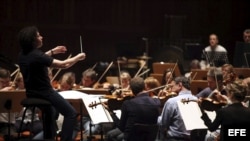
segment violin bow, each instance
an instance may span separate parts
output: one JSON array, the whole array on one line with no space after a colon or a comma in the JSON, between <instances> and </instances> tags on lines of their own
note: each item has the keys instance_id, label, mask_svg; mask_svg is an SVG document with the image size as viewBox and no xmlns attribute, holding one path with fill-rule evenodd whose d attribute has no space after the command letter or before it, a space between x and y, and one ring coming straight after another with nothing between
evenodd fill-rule
<instances>
[{"instance_id":1,"label":"violin bow","mask_svg":"<svg viewBox=\"0 0 250 141\"><path fill-rule=\"evenodd\" d=\"M216 83L216 88L215 90L214 90L209 94L208 98L211 98L215 92L215 91L217 89L219 92L218 80L217 77L216 68L214 64L214 61L213 63L213 67L214 75Z\"/></svg>"},{"instance_id":2,"label":"violin bow","mask_svg":"<svg viewBox=\"0 0 250 141\"><path fill-rule=\"evenodd\" d=\"M99 83L102 78L110 68L113 64L113 60L106 69L98 80L97 83Z\"/></svg>"},{"instance_id":3,"label":"violin bow","mask_svg":"<svg viewBox=\"0 0 250 141\"><path fill-rule=\"evenodd\" d=\"M19 67L12 73L11 73L10 77L11 75L11 77L20 71Z\"/></svg>"},{"instance_id":4,"label":"violin bow","mask_svg":"<svg viewBox=\"0 0 250 141\"><path fill-rule=\"evenodd\" d=\"M94 70L97 65L97 63L96 63L90 68L93 70Z\"/></svg>"},{"instance_id":5,"label":"violin bow","mask_svg":"<svg viewBox=\"0 0 250 141\"><path fill-rule=\"evenodd\" d=\"M214 62L213 63L213 68L215 77L216 85L217 90L219 90L218 80L217 77L216 68Z\"/></svg>"},{"instance_id":6,"label":"violin bow","mask_svg":"<svg viewBox=\"0 0 250 141\"><path fill-rule=\"evenodd\" d=\"M52 83L56 77L62 69L61 68L59 69L58 70L51 80ZM70 54L67 59L71 58L72 54Z\"/></svg>"},{"instance_id":7,"label":"violin bow","mask_svg":"<svg viewBox=\"0 0 250 141\"><path fill-rule=\"evenodd\" d=\"M178 60L177 60L171 72L171 76L173 74L178 62ZM170 79L168 79L167 84L169 83Z\"/></svg>"},{"instance_id":8,"label":"violin bow","mask_svg":"<svg viewBox=\"0 0 250 141\"><path fill-rule=\"evenodd\" d=\"M137 77L140 72L146 64L146 61L144 61L142 65L137 72L134 77L134 78Z\"/></svg>"},{"instance_id":9,"label":"violin bow","mask_svg":"<svg viewBox=\"0 0 250 141\"><path fill-rule=\"evenodd\" d=\"M150 71L150 69L148 69L146 70L137 76L139 76L139 77Z\"/></svg>"},{"instance_id":10,"label":"violin bow","mask_svg":"<svg viewBox=\"0 0 250 141\"><path fill-rule=\"evenodd\" d=\"M18 70L12 83L13 86L13 82L14 84L20 72L19 68Z\"/></svg>"},{"instance_id":11,"label":"violin bow","mask_svg":"<svg viewBox=\"0 0 250 141\"><path fill-rule=\"evenodd\" d=\"M119 77L118 76L119 79L119 85L123 84L122 83L121 78L121 72L119 59L118 61L117 59L118 71L119 75L118 73Z\"/></svg>"},{"instance_id":12,"label":"violin bow","mask_svg":"<svg viewBox=\"0 0 250 141\"><path fill-rule=\"evenodd\" d=\"M82 36L80 34L80 44L81 54L83 52L82 41Z\"/></svg>"}]
</instances>

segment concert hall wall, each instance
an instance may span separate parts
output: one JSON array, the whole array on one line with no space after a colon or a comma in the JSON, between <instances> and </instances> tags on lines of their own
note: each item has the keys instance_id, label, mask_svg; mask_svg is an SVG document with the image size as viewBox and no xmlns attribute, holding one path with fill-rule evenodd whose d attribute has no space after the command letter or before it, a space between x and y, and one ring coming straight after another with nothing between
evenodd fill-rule
<instances>
[{"instance_id":1,"label":"concert hall wall","mask_svg":"<svg viewBox=\"0 0 250 141\"><path fill-rule=\"evenodd\" d=\"M83 50L87 55L86 60L78 63L70 69L62 71L74 71L79 79L83 70L94 65L97 62L105 62L116 61L118 55L123 53L118 49L123 49L128 52L127 56L132 57L131 54L135 57L142 55L145 50L145 43L142 39L143 37L148 39L148 55L153 58L150 62L159 61L155 58L159 58L158 54L162 55L170 46L174 45L183 50L185 55L180 54L183 59L187 58L185 47L186 43L198 43L202 48L208 45L208 35L215 32L219 37L220 43L228 49L230 62L233 60L233 53L236 41L242 41L242 34L243 30L250 27L250 0L150 0L0 0L0 53L9 58L13 63L17 63L17 55L20 50L18 45L17 36L18 32L22 27L30 25L35 25L39 28L44 41L44 45L42 50L46 51L58 45L66 45L68 49L67 54L53 56L60 59L66 58L71 53L74 55L80 52L80 44L79 37L82 36ZM1 66L6 64L0 63Z\"/></svg>"}]
</instances>

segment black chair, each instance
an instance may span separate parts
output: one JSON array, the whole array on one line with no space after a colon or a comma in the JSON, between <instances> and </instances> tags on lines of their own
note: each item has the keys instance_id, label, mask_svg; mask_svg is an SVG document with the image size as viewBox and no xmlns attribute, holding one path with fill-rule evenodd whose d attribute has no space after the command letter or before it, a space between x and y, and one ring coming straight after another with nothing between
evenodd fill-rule
<instances>
[{"instance_id":1,"label":"black chair","mask_svg":"<svg viewBox=\"0 0 250 141\"><path fill-rule=\"evenodd\" d=\"M35 109L38 108L41 110L42 114L43 127L45 127L45 123L44 120L45 114L43 112L43 108L45 108L51 106L51 103L48 101L43 99L35 98L26 98L22 100L21 103L22 106L26 108L25 109L23 113L22 120L19 128L18 135L18 139L20 139L20 136L23 123L27 109L31 109L32 111L31 127L30 132L30 136L29 140L32 140L32 130L34 117L36 113L35 114Z\"/></svg>"},{"instance_id":2,"label":"black chair","mask_svg":"<svg viewBox=\"0 0 250 141\"><path fill-rule=\"evenodd\" d=\"M159 126L156 124L142 124L136 123L134 126L132 132L131 130L131 134L128 140L129 141L155 141L157 139L158 129L159 131Z\"/></svg>"}]
</instances>

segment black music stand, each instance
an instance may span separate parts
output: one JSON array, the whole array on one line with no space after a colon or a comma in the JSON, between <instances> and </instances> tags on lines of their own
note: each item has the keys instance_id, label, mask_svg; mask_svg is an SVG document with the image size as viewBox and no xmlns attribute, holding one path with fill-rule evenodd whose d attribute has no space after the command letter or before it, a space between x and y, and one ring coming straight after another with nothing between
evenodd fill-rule
<instances>
[{"instance_id":1,"label":"black music stand","mask_svg":"<svg viewBox=\"0 0 250 141\"><path fill-rule=\"evenodd\" d=\"M214 66L219 67L227 63L229 63L227 55L227 52L211 51L205 51L203 52L206 58L206 61L211 65L209 66Z\"/></svg>"},{"instance_id":2,"label":"black music stand","mask_svg":"<svg viewBox=\"0 0 250 141\"><path fill-rule=\"evenodd\" d=\"M10 113L15 112L20 112L22 109L23 108L21 104L20 104L22 99L23 100L26 96L26 95L25 91L0 91L0 113L8 113L8 125L9 123L8 128L8 135L9 141L11 136L10 129Z\"/></svg>"},{"instance_id":3,"label":"black music stand","mask_svg":"<svg viewBox=\"0 0 250 141\"><path fill-rule=\"evenodd\" d=\"M234 53L233 62L233 66L236 67L250 67L248 66L246 61L250 60L249 59L247 54L247 58L245 58L246 55L244 54L250 53L250 43L238 42L236 42Z\"/></svg>"}]
</instances>

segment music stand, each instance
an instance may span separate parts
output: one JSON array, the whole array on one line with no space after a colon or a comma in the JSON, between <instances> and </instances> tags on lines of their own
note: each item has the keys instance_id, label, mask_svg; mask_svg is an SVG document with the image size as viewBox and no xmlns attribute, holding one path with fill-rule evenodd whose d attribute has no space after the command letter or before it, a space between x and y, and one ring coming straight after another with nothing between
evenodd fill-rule
<instances>
[{"instance_id":1,"label":"music stand","mask_svg":"<svg viewBox=\"0 0 250 141\"><path fill-rule=\"evenodd\" d=\"M191 102L193 101L188 102L184 102L178 101L177 104L181 115L183 119L186 130L190 131L196 129L207 129L207 127L204 123L204 121L200 118L202 115L200 108L197 102ZM214 120L216 115L215 111L211 112L212 111L205 111L211 120ZM190 111L192 111L192 114L190 114Z\"/></svg>"},{"instance_id":2,"label":"music stand","mask_svg":"<svg viewBox=\"0 0 250 141\"><path fill-rule=\"evenodd\" d=\"M206 60L210 65L218 67L222 66L224 64L229 63L227 55L227 52L215 51L204 51L204 55L206 56Z\"/></svg>"},{"instance_id":3,"label":"music stand","mask_svg":"<svg viewBox=\"0 0 250 141\"><path fill-rule=\"evenodd\" d=\"M67 91L63 91L58 93L66 99L70 101L80 102L80 108L78 106L78 109L80 109L80 114L83 115L83 114L88 115L89 115L93 123L93 124L108 123L113 122L111 117L109 113L104 110L103 107L96 106L98 107L94 109L88 106L91 104L95 101L100 102L99 97L104 95L102 94L98 94L100 95L94 94L88 94L81 92L77 90L71 90ZM89 139L90 141L93 137L92 138L91 126L91 122L90 124L90 131ZM81 139L82 137L82 129L83 125L82 120L82 115L81 118ZM101 116L104 115L106 116ZM97 115L99 116L96 116Z\"/></svg>"},{"instance_id":4,"label":"music stand","mask_svg":"<svg viewBox=\"0 0 250 141\"><path fill-rule=\"evenodd\" d=\"M247 64L245 63L247 63L245 57L245 55L243 54L248 53L250 52L250 43L238 42L236 42L235 50L234 51L233 66L236 67L246 67Z\"/></svg>"},{"instance_id":5,"label":"music stand","mask_svg":"<svg viewBox=\"0 0 250 141\"><path fill-rule=\"evenodd\" d=\"M8 125L9 123L8 127L8 131L9 141L10 139L10 134L11 136L10 129L10 113L20 112L22 109L23 108L21 104L20 104L22 99L23 100L26 96L26 94L24 90L16 90L12 91L0 91L0 113L8 113Z\"/></svg>"}]
</instances>

